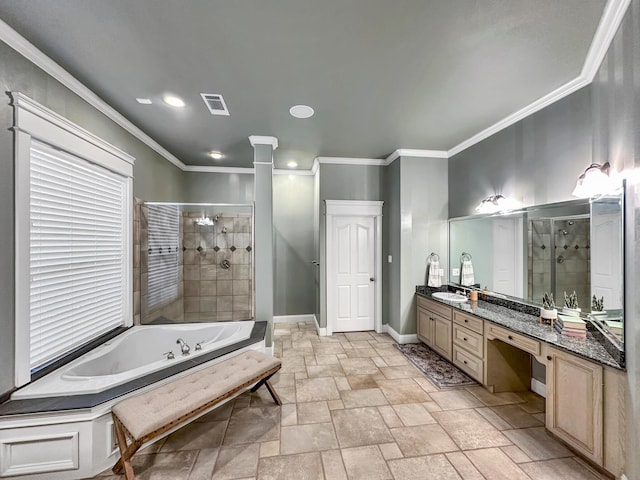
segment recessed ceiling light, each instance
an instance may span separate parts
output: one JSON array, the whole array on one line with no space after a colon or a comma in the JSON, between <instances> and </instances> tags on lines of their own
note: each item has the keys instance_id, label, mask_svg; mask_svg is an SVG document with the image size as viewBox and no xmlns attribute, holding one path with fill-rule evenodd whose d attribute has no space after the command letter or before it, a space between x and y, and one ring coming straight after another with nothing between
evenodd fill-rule
<instances>
[{"instance_id":1,"label":"recessed ceiling light","mask_svg":"<svg viewBox=\"0 0 640 480\"><path fill-rule=\"evenodd\" d=\"M221 152L217 151L212 151L207 154L213 159L216 160L222 159L223 155Z\"/></svg>"},{"instance_id":2,"label":"recessed ceiling light","mask_svg":"<svg viewBox=\"0 0 640 480\"><path fill-rule=\"evenodd\" d=\"M314 115L314 109L309 106L305 105L296 105L291 107L289 111L292 116L296 118L305 119L303 118L308 118Z\"/></svg>"},{"instance_id":3,"label":"recessed ceiling light","mask_svg":"<svg viewBox=\"0 0 640 480\"><path fill-rule=\"evenodd\" d=\"M139 104L143 104L148 105L152 104L152 100L148 98L136 98L136 100Z\"/></svg>"},{"instance_id":4,"label":"recessed ceiling light","mask_svg":"<svg viewBox=\"0 0 640 480\"><path fill-rule=\"evenodd\" d=\"M287 165L290 168L296 168L298 166L297 162L293 161L289 161Z\"/></svg>"},{"instance_id":5,"label":"recessed ceiling light","mask_svg":"<svg viewBox=\"0 0 640 480\"><path fill-rule=\"evenodd\" d=\"M181 98L174 95L164 95L163 97L163 101L167 104L174 107L184 107L185 103Z\"/></svg>"}]
</instances>

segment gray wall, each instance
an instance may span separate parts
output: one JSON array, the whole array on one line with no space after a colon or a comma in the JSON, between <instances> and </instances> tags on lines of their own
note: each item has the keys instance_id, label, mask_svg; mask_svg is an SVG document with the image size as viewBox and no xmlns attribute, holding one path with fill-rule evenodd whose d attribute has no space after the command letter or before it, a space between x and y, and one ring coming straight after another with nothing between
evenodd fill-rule
<instances>
[{"instance_id":1,"label":"gray wall","mask_svg":"<svg viewBox=\"0 0 640 480\"><path fill-rule=\"evenodd\" d=\"M481 200L492 194L502 194L520 201L526 206L556 202L569 199L577 177L589 165L592 155L591 87L588 86L499 132L449 159L449 213L451 218L475 214L474 210Z\"/></svg>"},{"instance_id":2,"label":"gray wall","mask_svg":"<svg viewBox=\"0 0 640 480\"><path fill-rule=\"evenodd\" d=\"M161 201L181 201L184 195L184 187L180 170L175 167L48 75L5 44L0 42L0 83L4 92L19 91L48 107L128 153L136 158L134 170L134 195L140 198ZM13 109L9 104L9 97L5 95L0 110L0 223L3 227L0 233L0 240L5 253L0 258L0 363L3 367L0 374L0 394L13 389L14 348L14 257L10 252L14 252L14 172L13 133L10 129L13 124Z\"/></svg>"},{"instance_id":3,"label":"gray wall","mask_svg":"<svg viewBox=\"0 0 640 480\"><path fill-rule=\"evenodd\" d=\"M401 182L400 177L401 163L399 159L385 167L384 184L384 192L382 246L383 257L382 261L383 275L383 297L382 301L383 315L382 323L399 326L400 298L401 287L400 283L401 269L401 199L400 192ZM392 258L392 263L388 263L389 254Z\"/></svg>"},{"instance_id":4,"label":"gray wall","mask_svg":"<svg viewBox=\"0 0 640 480\"><path fill-rule=\"evenodd\" d=\"M253 203L254 199L254 174L224 173L216 173L184 172L185 201L192 203L229 203L240 204Z\"/></svg>"},{"instance_id":5,"label":"gray wall","mask_svg":"<svg viewBox=\"0 0 640 480\"><path fill-rule=\"evenodd\" d=\"M318 173L319 177L319 196L318 200L319 216L319 243L320 281L319 298L320 316L318 320L320 327L326 327L326 273L325 238L325 200L359 200L376 201L383 200L383 179L384 167L374 166L349 165L320 164Z\"/></svg>"}]
</instances>

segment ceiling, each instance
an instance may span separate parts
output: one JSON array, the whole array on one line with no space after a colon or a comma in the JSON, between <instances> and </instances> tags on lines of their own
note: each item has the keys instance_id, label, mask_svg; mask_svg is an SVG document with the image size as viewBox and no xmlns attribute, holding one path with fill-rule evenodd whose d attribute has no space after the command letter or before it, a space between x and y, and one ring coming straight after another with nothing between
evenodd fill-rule
<instances>
[{"instance_id":1,"label":"ceiling","mask_svg":"<svg viewBox=\"0 0 640 480\"><path fill-rule=\"evenodd\" d=\"M605 6L606 0L182 0L0 0L0 18L187 165L252 167L253 152L248 140L249 135L276 136L280 144L274 155L277 168L284 168L291 159L307 170L316 156L384 158L397 149L448 150L579 76ZM211 116L199 93L223 94L231 116ZM308 119L294 119L287 111L296 103L313 106L316 115ZM184 98L187 107L177 109L163 104L160 97L169 92ZM215 162L205 154L212 149L223 152L224 158ZM153 105L138 105L135 97L150 97Z\"/></svg>"}]
</instances>

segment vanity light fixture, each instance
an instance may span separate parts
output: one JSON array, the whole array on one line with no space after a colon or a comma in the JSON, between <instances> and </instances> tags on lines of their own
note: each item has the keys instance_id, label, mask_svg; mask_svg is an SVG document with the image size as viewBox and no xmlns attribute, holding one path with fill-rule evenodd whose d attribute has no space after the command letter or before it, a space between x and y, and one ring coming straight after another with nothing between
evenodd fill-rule
<instances>
[{"instance_id":1,"label":"vanity light fixture","mask_svg":"<svg viewBox=\"0 0 640 480\"><path fill-rule=\"evenodd\" d=\"M172 106L173 107L183 107L186 105L184 101L179 97L174 95L171 95L167 94L162 97L163 101L168 105Z\"/></svg>"},{"instance_id":2,"label":"vanity light fixture","mask_svg":"<svg viewBox=\"0 0 640 480\"><path fill-rule=\"evenodd\" d=\"M587 198L598 195L609 193L612 189L612 180L610 176L610 165L608 161L604 164L592 163L578 178L576 185L571 195L581 198Z\"/></svg>"},{"instance_id":3,"label":"vanity light fixture","mask_svg":"<svg viewBox=\"0 0 640 480\"><path fill-rule=\"evenodd\" d=\"M297 162L292 160L287 163L287 166L290 168L296 168L298 166Z\"/></svg>"},{"instance_id":4,"label":"vanity light fixture","mask_svg":"<svg viewBox=\"0 0 640 480\"><path fill-rule=\"evenodd\" d=\"M211 158L215 160L219 160L223 158L223 154L221 152L217 151L210 151L208 154Z\"/></svg>"},{"instance_id":5,"label":"vanity light fixture","mask_svg":"<svg viewBox=\"0 0 640 480\"><path fill-rule=\"evenodd\" d=\"M519 202L507 198L499 194L492 195L482 200L476 208L476 212L482 214L504 212L514 210L520 208Z\"/></svg>"}]
</instances>

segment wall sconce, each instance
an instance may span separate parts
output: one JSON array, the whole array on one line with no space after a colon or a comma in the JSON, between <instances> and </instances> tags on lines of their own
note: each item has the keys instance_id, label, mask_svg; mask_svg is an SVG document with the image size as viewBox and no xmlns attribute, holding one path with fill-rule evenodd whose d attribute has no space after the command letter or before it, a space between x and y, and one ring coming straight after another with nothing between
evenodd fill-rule
<instances>
[{"instance_id":1,"label":"wall sconce","mask_svg":"<svg viewBox=\"0 0 640 480\"><path fill-rule=\"evenodd\" d=\"M581 198L587 198L598 195L609 193L612 189L612 181L610 175L610 165L608 161L603 165L596 163L592 163L578 178L575 189L573 190L572 195Z\"/></svg>"},{"instance_id":2,"label":"wall sconce","mask_svg":"<svg viewBox=\"0 0 640 480\"><path fill-rule=\"evenodd\" d=\"M479 205L475 209L477 213L483 214L503 212L514 210L520 208L520 203L514 200L506 198L502 195L498 194L496 195L492 195L481 201Z\"/></svg>"}]
</instances>

